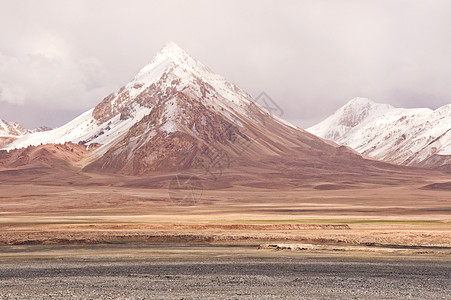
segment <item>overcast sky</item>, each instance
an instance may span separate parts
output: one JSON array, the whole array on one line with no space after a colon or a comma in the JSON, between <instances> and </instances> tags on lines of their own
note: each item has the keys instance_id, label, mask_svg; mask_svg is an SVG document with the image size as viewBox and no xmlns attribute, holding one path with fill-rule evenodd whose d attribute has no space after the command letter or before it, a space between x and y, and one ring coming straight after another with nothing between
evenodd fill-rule
<instances>
[{"instance_id":1,"label":"overcast sky","mask_svg":"<svg viewBox=\"0 0 451 300\"><path fill-rule=\"evenodd\" d=\"M206 65L255 96L264 90L285 111L285 118L303 127L307 127L321 120L354 97L360 96L402 107L425 107L436 108L451 102L451 1L428 0L320 1L243 1L194 1L94 1L28 1L0 0L0 118L18 121L30 128L42 125L59 126L94 106L110 93L127 83L141 67L147 63L166 42L173 41Z\"/></svg>"}]
</instances>

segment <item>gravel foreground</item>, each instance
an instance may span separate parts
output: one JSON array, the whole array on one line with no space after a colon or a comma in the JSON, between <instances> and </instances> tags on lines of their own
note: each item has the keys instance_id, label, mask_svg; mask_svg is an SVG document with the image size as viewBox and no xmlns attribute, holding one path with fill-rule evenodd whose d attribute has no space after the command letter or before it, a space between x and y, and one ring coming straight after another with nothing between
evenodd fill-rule
<instances>
[{"instance_id":1,"label":"gravel foreground","mask_svg":"<svg viewBox=\"0 0 451 300\"><path fill-rule=\"evenodd\" d=\"M60 261L24 261L0 263L0 299L450 299L451 273L451 262L405 260L401 261L339 258L292 258L282 257L269 259L255 258L193 260L180 258L168 260L160 260Z\"/></svg>"}]
</instances>

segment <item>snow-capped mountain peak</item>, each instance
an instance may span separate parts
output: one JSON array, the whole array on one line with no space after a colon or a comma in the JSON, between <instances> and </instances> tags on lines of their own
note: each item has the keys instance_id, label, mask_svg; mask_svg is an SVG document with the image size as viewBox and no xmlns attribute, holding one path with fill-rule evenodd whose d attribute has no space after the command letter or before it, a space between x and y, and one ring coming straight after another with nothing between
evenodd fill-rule
<instances>
[{"instance_id":1,"label":"snow-capped mountain peak","mask_svg":"<svg viewBox=\"0 0 451 300\"><path fill-rule=\"evenodd\" d=\"M387 104L380 104L364 99L353 99L325 120L307 130L312 133L322 137L350 147L365 155L375 158L401 164L423 166L442 166L451 163L451 105L446 105L434 111L428 108L406 109L393 107Z\"/></svg>"},{"instance_id":2,"label":"snow-capped mountain peak","mask_svg":"<svg viewBox=\"0 0 451 300\"><path fill-rule=\"evenodd\" d=\"M327 139L336 141L342 136L357 127L394 109L393 106L386 104L379 104L367 98L358 97L351 100L332 115L322 122L308 129L310 132Z\"/></svg>"},{"instance_id":3,"label":"snow-capped mountain peak","mask_svg":"<svg viewBox=\"0 0 451 300\"><path fill-rule=\"evenodd\" d=\"M141 91L156 81L167 71L177 69L180 79L188 79L194 75L200 76L204 76L207 74L211 76L213 73L203 64L192 57L174 42L170 42L163 47L159 51L150 62L141 69L126 87L127 90L134 86L134 87L139 86L138 90Z\"/></svg>"},{"instance_id":4,"label":"snow-capped mountain peak","mask_svg":"<svg viewBox=\"0 0 451 300\"><path fill-rule=\"evenodd\" d=\"M377 103L370 99L363 97L356 97L352 99L345 105L345 107L348 106L369 106L367 105L373 106L377 105Z\"/></svg>"},{"instance_id":5,"label":"snow-capped mountain peak","mask_svg":"<svg viewBox=\"0 0 451 300\"><path fill-rule=\"evenodd\" d=\"M174 61L174 62L178 62L185 61L188 59L193 59L192 57L179 46L175 43L174 42L170 42L168 43L162 47L156 56L156 58L159 58L160 56L165 57Z\"/></svg>"},{"instance_id":6,"label":"snow-capped mountain peak","mask_svg":"<svg viewBox=\"0 0 451 300\"><path fill-rule=\"evenodd\" d=\"M195 60L176 44L171 42L164 46L150 62L141 69L126 87L128 89L136 85L136 84L148 87L151 84L161 76L170 66L176 65L191 65L191 66L196 64ZM144 90L141 87L140 90Z\"/></svg>"},{"instance_id":7,"label":"snow-capped mountain peak","mask_svg":"<svg viewBox=\"0 0 451 300\"><path fill-rule=\"evenodd\" d=\"M240 110L244 112L246 106L250 105L252 101L251 97L242 90L219 75L214 73L208 68L200 62L193 58L174 43L169 43L159 51L152 61L142 68L132 80L118 91L107 96L94 110L93 115L98 124L104 123L116 115L125 112L131 103L136 102L142 106L149 107L153 106L157 103L168 100L171 94L183 91L190 90L203 98L206 105L211 105L223 110L228 106L232 106L236 110Z\"/></svg>"},{"instance_id":8,"label":"snow-capped mountain peak","mask_svg":"<svg viewBox=\"0 0 451 300\"><path fill-rule=\"evenodd\" d=\"M343 114L340 120L341 124L347 126L354 127L362 123L366 118L372 118L391 110L395 108L390 105L386 104L379 104L371 100L366 98L359 97L353 99L349 102L343 107Z\"/></svg>"}]
</instances>

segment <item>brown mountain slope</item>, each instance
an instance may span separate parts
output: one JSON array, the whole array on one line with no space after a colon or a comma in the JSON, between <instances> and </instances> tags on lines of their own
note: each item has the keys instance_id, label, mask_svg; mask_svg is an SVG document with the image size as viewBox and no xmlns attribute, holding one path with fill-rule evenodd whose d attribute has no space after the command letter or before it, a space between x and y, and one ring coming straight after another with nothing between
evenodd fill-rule
<instances>
[{"instance_id":1,"label":"brown mountain slope","mask_svg":"<svg viewBox=\"0 0 451 300\"><path fill-rule=\"evenodd\" d=\"M15 149L10 151L0 150L0 169L5 168L15 168L34 164L35 163L41 163L51 167L63 163L70 165L75 165L87 157L90 153L85 146L71 143L67 143L63 144L49 144L37 146L30 146L26 148Z\"/></svg>"}]
</instances>

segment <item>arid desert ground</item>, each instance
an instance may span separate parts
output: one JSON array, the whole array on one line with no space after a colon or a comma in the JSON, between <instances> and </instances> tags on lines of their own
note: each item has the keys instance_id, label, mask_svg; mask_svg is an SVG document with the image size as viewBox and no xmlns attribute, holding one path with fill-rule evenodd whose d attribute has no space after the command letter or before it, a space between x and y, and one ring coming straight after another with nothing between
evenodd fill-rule
<instances>
[{"instance_id":1,"label":"arid desert ground","mask_svg":"<svg viewBox=\"0 0 451 300\"><path fill-rule=\"evenodd\" d=\"M326 183L308 182L304 185L282 188L239 186L185 190L168 190L169 183L145 185L145 180L85 173L73 183L65 183L66 178L27 177L27 182L21 182L13 176L4 177L0 189L0 294L2 298L56 298L181 299L217 298L221 299L288 298L307 299L318 297L334 299L342 297L384 299L446 299L451 273L451 192L447 188L446 174L416 181L409 178L399 182L390 178L386 180Z\"/></svg>"},{"instance_id":2,"label":"arid desert ground","mask_svg":"<svg viewBox=\"0 0 451 300\"><path fill-rule=\"evenodd\" d=\"M20 184L4 182L0 185L0 244L5 245L41 245L121 243L140 242L163 243L186 243L263 245L270 244L299 244L326 245L349 247L363 246L373 250L382 247L428 253L449 254L451 247L451 191L430 183L443 181L444 178L434 178L429 182L425 181L399 184L389 182L369 182L338 185L308 185L295 188L276 189L256 187L238 187L192 191L188 190L177 190L177 197L167 188L148 188L112 185L82 185Z\"/></svg>"}]
</instances>

